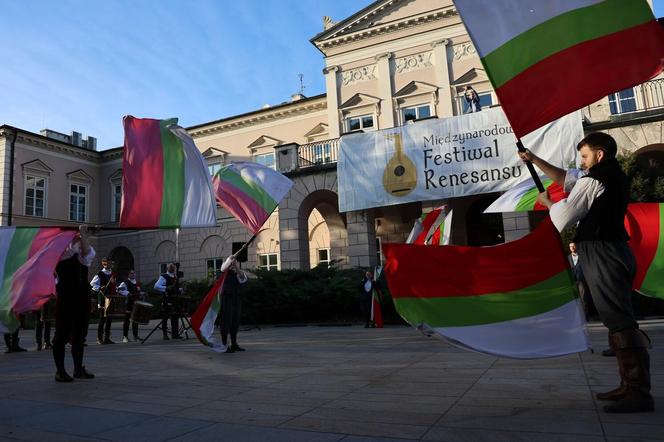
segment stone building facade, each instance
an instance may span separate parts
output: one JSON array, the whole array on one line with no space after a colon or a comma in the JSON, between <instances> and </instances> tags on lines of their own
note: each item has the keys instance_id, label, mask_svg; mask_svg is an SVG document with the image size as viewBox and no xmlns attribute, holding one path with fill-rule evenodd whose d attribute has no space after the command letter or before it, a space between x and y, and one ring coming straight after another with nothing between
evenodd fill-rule
<instances>
[{"instance_id":1,"label":"stone building facade","mask_svg":"<svg viewBox=\"0 0 664 442\"><path fill-rule=\"evenodd\" d=\"M470 85L479 93L483 107L500 106L468 35L451 0L378 0L340 22L324 18L324 30L310 41L324 56L326 93L311 98L296 94L287 102L243 114L210 121L187 128L213 171L235 160L252 160L275 168L290 177L296 184L249 248L247 268L290 269L307 268L333 261L348 267L369 267L381 263L381 243L404 241L416 217L446 201L454 210L452 240L453 244L485 245L514 240L532 229L529 214L481 214L498 195L489 194L339 213L336 162L340 136L349 132L387 129L427 118L444 118L464 114L463 90ZM122 147L98 152L94 138L48 132L37 134L8 126L0 126L0 215L3 225L75 225L81 222L116 227L120 206ZM134 267L143 282L156 278L166 263L178 260L187 278L203 278L233 251L233 243L240 244L250 239L249 232L220 207L217 228L152 231L103 231L93 238L99 256L110 256L124 270ZM664 76L602 99L582 110L586 130L605 130L616 138L621 149L638 154L641 165L651 173L662 175L664 168Z\"/></svg>"}]
</instances>

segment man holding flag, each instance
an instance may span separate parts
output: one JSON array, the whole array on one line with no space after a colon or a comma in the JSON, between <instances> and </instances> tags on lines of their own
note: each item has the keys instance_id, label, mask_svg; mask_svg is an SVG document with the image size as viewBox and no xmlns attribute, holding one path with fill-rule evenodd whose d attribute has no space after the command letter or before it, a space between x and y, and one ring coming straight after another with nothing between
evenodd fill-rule
<instances>
[{"instance_id":1,"label":"man holding flag","mask_svg":"<svg viewBox=\"0 0 664 442\"><path fill-rule=\"evenodd\" d=\"M552 221L559 231L577 222L578 226L574 240L579 250L579 259L594 302L603 323L609 330L609 343L617 355L621 385L610 392L596 394L597 399L615 402L604 407L605 412L620 413L654 411L654 401L650 393L649 353L650 339L638 326L631 303L631 288L636 269L634 256L627 244L629 237L623 225L629 199L629 183L616 158L617 148L615 140L608 134L597 132L590 134L578 143L577 149L580 153L582 171L574 169L566 171L550 164L528 151L520 153L521 158L536 165L555 182L564 187L569 197L553 204L545 191L539 194L537 201L549 208Z\"/></svg>"}]
</instances>

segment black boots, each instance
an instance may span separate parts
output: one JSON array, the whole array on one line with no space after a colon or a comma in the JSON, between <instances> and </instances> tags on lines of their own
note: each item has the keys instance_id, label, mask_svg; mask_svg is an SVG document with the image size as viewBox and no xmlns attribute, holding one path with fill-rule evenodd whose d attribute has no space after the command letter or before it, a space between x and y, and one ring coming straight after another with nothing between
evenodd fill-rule
<instances>
[{"instance_id":1,"label":"black boots","mask_svg":"<svg viewBox=\"0 0 664 442\"><path fill-rule=\"evenodd\" d=\"M604 410L609 413L654 412L654 401L650 393L651 388L649 367L650 361L649 355L647 350L650 346L650 341L645 333L637 329L632 329L608 334L611 348L616 354L621 382L619 387L606 393L599 393L595 396L601 400L613 401L613 403L605 406Z\"/></svg>"}]
</instances>

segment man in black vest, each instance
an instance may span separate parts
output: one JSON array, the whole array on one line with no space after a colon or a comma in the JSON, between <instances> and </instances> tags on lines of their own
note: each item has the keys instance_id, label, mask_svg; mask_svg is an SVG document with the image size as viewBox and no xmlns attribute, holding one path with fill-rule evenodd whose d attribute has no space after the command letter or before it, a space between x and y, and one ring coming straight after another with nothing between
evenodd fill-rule
<instances>
[{"instance_id":1,"label":"man in black vest","mask_svg":"<svg viewBox=\"0 0 664 442\"><path fill-rule=\"evenodd\" d=\"M90 310L90 287L88 283L88 268L95 256L95 251L90 245L87 238L87 226L80 226L80 238L73 240L61 257L56 269L56 317L55 333L52 344L54 360L57 369L55 377L56 382L70 382L74 379L67 373L64 366L65 345L70 339L71 345L71 351L74 362L74 378L85 379L91 379L95 376L88 372L83 365L84 343L87 334Z\"/></svg>"},{"instance_id":2,"label":"man in black vest","mask_svg":"<svg viewBox=\"0 0 664 442\"><path fill-rule=\"evenodd\" d=\"M163 294L162 305L163 314L162 321L163 340L169 340L167 328L167 319L170 315L172 336L173 339L180 339L178 322L179 316L174 310L175 299L180 293L179 283L177 275L177 266L173 263L169 263L167 267L167 273L161 275L155 284L153 288Z\"/></svg>"},{"instance_id":3,"label":"man in black vest","mask_svg":"<svg viewBox=\"0 0 664 442\"><path fill-rule=\"evenodd\" d=\"M632 281L636 271L635 260L627 243L629 238L624 226L624 219L629 199L629 183L616 158L617 148L615 140L606 133L596 132L585 137L576 147L581 156L581 167L586 170L564 170L551 165L528 151L519 154L524 161L531 161L569 193L569 197L553 204L545 192L538 195L538 201L550 208L551 219L559 231L579 221L574 240L579 251L579 260L593 300L603 323L609 330L609 344L616 353L621 381L620 387L606 393L597 393L596 398L614 402L604 407L605 412L620 413L654 411L654 401L650 393L649 353L650 339L639 327L635 318L631 302Z\"/></svg>"},{"instance_id":4,"label":"man in black vest","mask_svg":"<svg viewBox=\"0 0 664 442\"><path fill-rule=\"evenodd\" d=\"M247 279L245 272L241 270L239 263L236 259L235 255L231 255L222 265L221 269L222 273L228 269L228 272L224 281L221 299L221 323L220 330L222 339L222 343L225 348L225 353L244 352L246 350L237 344L237 337L239 329L241 312L241 306L240 285L245 283ZM228 337L229 333L232 341L228 346Z\"/></svg>"},{"instance_id":5,"label":"man in black vest","mask_svg":"<svg viewBox=\"0 0 664 442\"><path fill-rule=\"evenodd\" d=\"M139 299L141 293L139 284L135 278L135 272L132 268L129 272L127 280L123 281L118 287L118 293L127 297L126 310L123 326L123 343L126 343L130 341L128 336L131 313L135 302ZM132 325L132 333L134 341L140 341L138 334L138 323L134 322Z\"/></svg>"},{"instance_id":6,"label":"man in black vest","mask_svg":"<svg viewBox=\"0 0 664 442\"><path fill-rule=\"evenodd\" d=\"M114 344L110 337L112 318L108 314L107 310L106 295L115 294L116 290L115 283L115 277L112 272L111 267L111 261L104 257L101 262L102 268L95 276L90 283L93 291L97 294L98 302L99 321L98 326L98 335L97 344Z\"/></svg>"}]
</instances>

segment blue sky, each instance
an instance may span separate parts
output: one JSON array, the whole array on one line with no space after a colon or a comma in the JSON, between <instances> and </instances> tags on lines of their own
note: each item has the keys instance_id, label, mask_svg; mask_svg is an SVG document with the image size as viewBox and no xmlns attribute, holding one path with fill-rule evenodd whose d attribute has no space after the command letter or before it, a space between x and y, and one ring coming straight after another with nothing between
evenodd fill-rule
<instances>
[{"instance_id":1,"label":"blue sky","mask_svg":"<svg viewBox=\"0 0 664 442\"><path fill-rule=\"evenodd\" d=\"M305 95L312 96L325 92L322 55L308 40L322 30L322 15L329 15L338 22L369 4L372 0L195 0L116 0L94 1L72 0L32 0L28 1L0 0L4 21L0 27L0 52L3 58L0 80L2 95L0 122L36 132L45 127L66 133L74 130L97 137L99 149L118 147L123 141L121 119L124 114L156 118L179 117L181 125L185 127L258 109L265 104L275 105L288 100L300 87L298 74L304 74ZM664 0L654 0L656 16L664 16Z\"/></svg>"}]
</instances>

